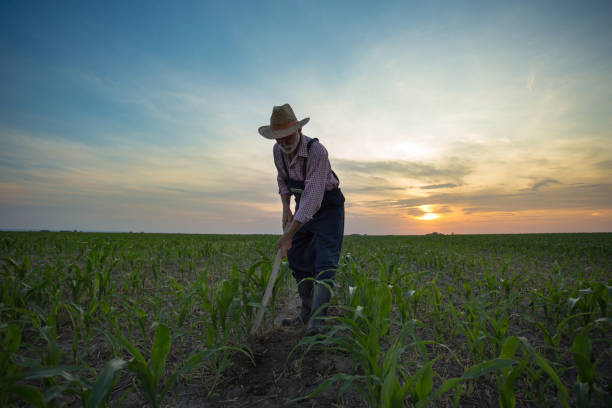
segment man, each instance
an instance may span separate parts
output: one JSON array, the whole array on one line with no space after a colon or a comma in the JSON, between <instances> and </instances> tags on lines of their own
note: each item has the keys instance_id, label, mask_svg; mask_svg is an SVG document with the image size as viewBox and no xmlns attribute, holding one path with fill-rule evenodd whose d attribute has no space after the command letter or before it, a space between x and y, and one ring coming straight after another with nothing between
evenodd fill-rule
<instances>
[{"instance_id":1,"label":"man","mask_svg":"<svg viewBox=\"0 0 612 408\"><path fill-rule=\"evenodd\" d=\"M314 334L321 330L322 320L318 318L326 316L326 311L331 295L330 289L334 280L343 239L344 227L344 196L338 187L339 179L331 168L327 151L317 139L312 139L302 134L302 127L308 123L309 118L298 121L290 105L287 104L273 108L269 126L261 126L258 131L264 138L277 140L272 150L277 171L277 179L282 205L282 225L285 232L278 242L277 247L288 260L292 273L298 284L298 292L301 299L301 310L297 317L282 320L283 325L292 326L307 324L307 332ZM295 214L290 210L290 196L295 195Z\"/></svg>"}]
</instances>

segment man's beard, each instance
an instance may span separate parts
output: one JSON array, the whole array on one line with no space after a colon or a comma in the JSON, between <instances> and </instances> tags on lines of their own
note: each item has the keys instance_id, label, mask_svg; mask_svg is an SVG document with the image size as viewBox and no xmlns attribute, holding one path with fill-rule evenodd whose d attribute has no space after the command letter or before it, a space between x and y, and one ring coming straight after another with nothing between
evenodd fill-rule
<instances>
[{"instance_id":1,"label":"man's beard","mask_svg":"<svg viewBox=\"0 0 612 408\"><path fill-rule=\"evenodd\" d=\"M291 145L286 147L279 144L280 149L285 153L288 154L292 153L297 147L299 143L301 138L299 134L296 134L295 137L295 142Z\"/></svg>"}]
</instances>

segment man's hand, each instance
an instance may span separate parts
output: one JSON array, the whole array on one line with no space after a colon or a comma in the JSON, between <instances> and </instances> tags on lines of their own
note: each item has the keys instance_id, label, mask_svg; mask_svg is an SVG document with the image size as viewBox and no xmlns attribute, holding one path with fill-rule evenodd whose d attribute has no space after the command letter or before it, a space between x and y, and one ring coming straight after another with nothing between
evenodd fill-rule
<instances>
[{"instance_id":1,"label":"man's hand","mask_svg":"<svg viewBox=\"0 0 612 408\"><path fill-rule=\"evenodd\" d=\"M292 245L292 237L294 236L287 233L284 233L277 243L277 249L280 249L281 251L282 258L286 257L286 256Z\"/></svg>"},{"instance_id":2,"label":"man's hand","mask_svg":"<svg viewBox=\"0 0 612 408\"><path fill-rule=\"evenodd\" d=\"M290 224L293 220L293 215L290 209L290 208L287 207L283 209L282 220L282 227L283 231L285 231L288 224Z\"/></svg>"},{"instance_id":3,"label":"man's hand","mask_svg":"<svg viewBox=\"0 0 612 408\"><path fill-rule=\"evenodd\" d=\"M277 249L280 249L283 258L286 256L292 245L292 240L297 231L302 227L303 223L296 220L292 217L292 221L286 225L284 229L284 233L281 237L277 243Z\"/></svg>"}]
</instances>

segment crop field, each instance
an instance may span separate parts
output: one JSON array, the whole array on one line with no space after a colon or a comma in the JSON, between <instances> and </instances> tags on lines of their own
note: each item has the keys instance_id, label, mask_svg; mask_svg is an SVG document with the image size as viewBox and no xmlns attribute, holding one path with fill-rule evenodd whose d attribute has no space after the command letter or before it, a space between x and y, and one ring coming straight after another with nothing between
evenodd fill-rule
<instances>
[{"instance_id":1,"label":"crop field","mask_svg":"<svg viewBox=\"0 0 612 408\"><path fill-rule=\"evenodd\" d=\"M261 331L253 337L249 333L271 272L277 235L195 235L57 232L0 232L0 407L144 407L309 407L313 406L380 407L484 407L612 407L612 234L446 235L422 236L346 236L324 334L307 337L303 328L279 328L279 319L296 314L296 285L284 260Z\"/></svg>"}]
</instances>

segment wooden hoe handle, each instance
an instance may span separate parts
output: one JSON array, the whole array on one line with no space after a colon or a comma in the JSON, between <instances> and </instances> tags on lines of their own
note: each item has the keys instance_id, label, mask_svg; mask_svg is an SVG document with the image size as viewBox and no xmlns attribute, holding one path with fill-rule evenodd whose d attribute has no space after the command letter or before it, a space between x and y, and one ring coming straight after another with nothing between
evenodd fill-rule
<instances>
[{"instance_id":1,"label":"wooden hoe handle","mask_svg":"<svg viewBox=\"0 0 612 408\"><path fill-rule=\"evenodd\" d=\"M282 249L278 249L274 262L272 271L262 301L262 307L258 309L256 318L250 333L252 336L256 333L262 321L264 314L266 308L272 294L273 288L279 271L282 258ZM286 227L287 231L289 224L289 222Z\"/></svg>"}]
</instances>

